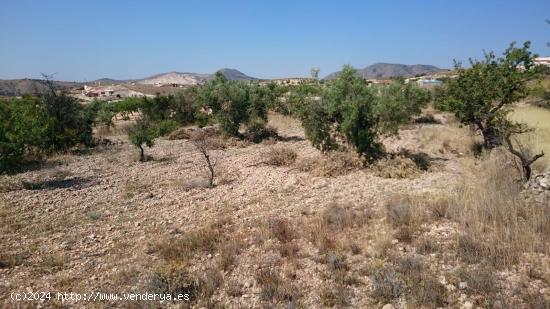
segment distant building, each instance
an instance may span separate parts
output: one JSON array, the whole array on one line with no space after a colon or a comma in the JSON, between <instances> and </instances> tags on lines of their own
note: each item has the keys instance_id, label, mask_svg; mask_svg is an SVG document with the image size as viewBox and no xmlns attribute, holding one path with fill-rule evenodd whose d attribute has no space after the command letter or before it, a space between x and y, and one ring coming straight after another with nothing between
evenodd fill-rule
<instances>
[{"instance_id":1,"label":"distant building","mask_svg":"<svg viewBox=\"0 0 550 309\"><path fill-rule=\"evenodd\" d=\"M313 78L283 78L281 79L276 79L264 80L260 81L260 84L267 84L272 82L279 85L296 85L308 83L311 83L315 81Z\"/></svg>"},{"instance_id":2,"label":"distant building","mask_svg":"<svg viewBox=\"0 0 550 309\"><path fill-rule=\"evenodd\" d=\"M82 93L85 97L92 98L105 98L112 99L116 98L137 97L143 97L144 95L143 93L132 90L120 85L106 86L89 86L85 85Z\"/></svg>"},{"instance_id":3,"label":"distant building","mask_svg":"<svg viewBox=\"0 0 550 309\"><path fill-rule=\"evenodd\" d=\"M420 79L415 82L421 87L433 87L442 85L442 81L435 79Z\"/></svg>"},{"instance_id":4,"label":"distant building","mask_svg":"<svg viewBox=\"0 0 550 309\"><path fill-rule=\"evenodd\" d=\"M540 58L535 58L534 61L535 64L538 65L550 66L550 57L538 57Z\"/></svg>"}]
</instances>

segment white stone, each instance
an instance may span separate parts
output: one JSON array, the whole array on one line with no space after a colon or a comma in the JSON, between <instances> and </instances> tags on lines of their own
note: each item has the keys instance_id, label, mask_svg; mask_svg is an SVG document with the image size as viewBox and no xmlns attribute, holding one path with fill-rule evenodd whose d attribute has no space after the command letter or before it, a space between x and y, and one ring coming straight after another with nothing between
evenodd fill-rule
<instances>
[{"instance_id":1,"label":"white stone","mask_svg":"<svg viewBox=\"0 0 550 309\"><path fill-rule=\"evenodd\" d=\"M473 304L469 301L466 301L461 308L464 309L471 309L473 308Z\"/></svg>"},{"instance_id":2,"label":"white stone","mask_svg":"<svg viewBox=\"0 0 550 309\"><path fill-rule=\"evenodd\" d=\"M467 288L468 286L467 282L460 282L459 285L459 289L460 289L462 290Z\"/></svg>"}]
</instances>

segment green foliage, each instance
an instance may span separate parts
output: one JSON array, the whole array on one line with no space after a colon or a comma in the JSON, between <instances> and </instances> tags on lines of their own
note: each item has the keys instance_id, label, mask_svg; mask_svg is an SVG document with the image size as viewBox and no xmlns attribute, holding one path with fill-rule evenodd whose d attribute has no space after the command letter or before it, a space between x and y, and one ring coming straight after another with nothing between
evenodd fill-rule
<instances>
[{"instance_id":1,"label":"green foliage","mask_svg":"<svg viewBox=\"0 0 550 309\"><path fill-rule=\"evenodd\" d=\"M0 173L5 172L14 172L19 168L26 155L34 153L42 147L51 123L49 118L42 103L38 98L30 97L23 97L25 98L13 100L0 100L0 133Z\"/></svg>"},{"instance_id":2,"label":"green foliage","mask_svg":"<svg viewBox=\"0 0 550 309\"><path fill-rule=\"evenodd\" d=\"M506 108L511 104L525 98L528 94L527 82L535 76L536 72L533 61L536 56L530 52L530 42L525 42L521 48L516 48L513 42L504 53L504 57L497 58L493 52L485 53L485 60L470 60L471 68L463 68L460 63L455 63L455 68L459 74L457 78L449 80L443 89L436 95L436 106L440 109L454 112L456 116L462 123L474 125L480 130L484 138L484 147L488 149L501 145L504 132L514 125L505 115L510 111Z\"/></svg>"},{"instance_id":3,"label":"green foliage","mask_svg":"<svg viewBox=\"0 0 550 309\"><path fill-rule=\"evenodd\" d=\"M220 125L221 132L229 136L236 136L240 135L239 130L241 124L245 124L255 130L265 127L267 120L268 107L274 104L275 99L274 90L274 86L262 86L258 84L250 84L240 81L228 81L221 72L218 72L213 80L209 81L203 88L199 95L199 100L201 107L205 110L211 109L214 116Z\"/></svg>"},{"instance_id":4,"label":"green foliage","mask_svg":"<svg viewBox=\"0 0 550 309\"><path fill-rule=\"evenodd\" d=\"M96 112L94 108L80 104L76 99L63 93L59 94L52 90L39 99L44 106L46 111L50 119L50 124L43 147L49 150L55 151L68 149L80 143L90 146L92 143L92 125L96 117Z\"/></svg>"},{"instance_id":5,"label":"green foliage","mask_svg":"<svg viewBox=\"0 0 550 309\"><path fill-rule=\"evenodd\" d=\"M199 93L199 88L194 86L184 89L176 94L172 99L171 105L171 109L173 113L172 118L180 124L185 125L192 123L196 120L196 116L198 112L197 104L197 100Z\"/></svg>"},{"instance_id":6,"label":"green foliage","mask_svg":"<svg viewBox=\"0 0 550 309\"><path fill-rule=\"evenodd\" d=\"M158 136L164 136L176 130L178 126L178 123L174 120L169 119L167 120L163 120L158 123Z\"/></svg>"},{"instance_id":7,"label":"green foliage","mask_svg":"<svg viewBox=\"0 0 550 309\"><path fill-rule=\"evenodd\" d=\"M321 92L319 97L306 97L301 94L296 94L297 109L306 132L306 136L314 146L324 151L332 150L338 147L340 141L354 146L358 153L364 156L370 161L377 159L383 154L384 149L379 140L381 135L397 134L398 126L408 121L412 115L420 113L420 109L431 99L428 91L417 88L411 84L395 83L388 87L377 88L368 86L365 80L355 75L355 70L350 66L345 66L337 78L322 88L316 88Z\"/></svg>"},{"instance_id":8,"label":"green foliage","mask_svg":"<svg viewBox=\"0 0 550 309\"><path fill-rule=\"evenodd\" d=\"M129 132L129 136L131 143L135 146L140 149L140 161L145 161L145 157L144 153L143 144L150 148L154 145L154 141L158 134L158 129L148 118L143 117L138 119L135 125L131 128Z\"/></svg>"}]
</instances>

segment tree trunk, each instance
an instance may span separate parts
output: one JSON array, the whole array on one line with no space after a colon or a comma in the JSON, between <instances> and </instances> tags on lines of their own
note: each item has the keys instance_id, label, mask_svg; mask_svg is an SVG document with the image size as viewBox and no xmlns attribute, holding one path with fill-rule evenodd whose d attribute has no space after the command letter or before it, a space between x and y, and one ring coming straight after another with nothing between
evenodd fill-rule
<instances>
[{"instance_id":1,"label":"tree trunk","mask_svg":"<svg viewBox=\"0 0 550 309\"><path fill-rule=\"evenodd\" d=\"M484 148L487 149L493 149L503 144L503 138L496 129L492 126L488 125L481 131L483 136L484 142Z\"/></svg>"},{"instance_id":2,"label":"tree trunk","mask_svg":"<svg viewBox=\"0 0 550 309\"><path fill-rule=\"evenodd\" d=\"M140 152L140 161L143 162L145 161L144 150L142 146L141 145L139 146Z\"/></svg>"}]
</instances>

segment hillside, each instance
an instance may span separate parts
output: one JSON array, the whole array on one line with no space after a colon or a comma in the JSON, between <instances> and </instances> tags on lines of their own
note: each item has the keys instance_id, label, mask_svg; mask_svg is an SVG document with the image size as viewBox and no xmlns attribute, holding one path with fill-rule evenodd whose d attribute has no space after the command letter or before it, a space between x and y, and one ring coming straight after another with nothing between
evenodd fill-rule
<instances>
[{"instance_id":1,"label":"hillside","mask_svg":"<svg viewBox=\"0 0 550 309\"><path fill-rule=\"evenodd\" d=\"M21 96L27 94L34 94L41 93L46 90L46 86L44 84L42 80L36 79L15 79L11 80L0 80L0 96ZM54 83L58 88L65 89L71 88L79 85L79 83L75 82L55 81Z\"/></svg>"},{"instance_id":2,"label":"hillside","mask_svg":"<svg viewBox=\"0 0 550 309\"><path fill-rule=\"evenodd\" d=\"M138 81L139 84L171 84L194 85L198 85L203 84L209 79L213 78L214 74L208 74L173 72L163 73L152 76ZM220 70L228 80L239 80L244 81L257 80L257 78L251 77L235 69L224 68Z\"/></svg>"},{"instance_id":3,"label":"hillside","mask_svg":"<svg viewBox=\"0 0 550 309\"><path fill-rule=\"evenodd\" d=\"M357 75L367 79L386 79L392 77L413 77L420 74L431 74L436 73L443 70L433 65L425 65L421 64L411 65L398 64L384 63L377 63L366 67L362 69L357 70ZM336 77L339 73L339 71L330 74L324 78L325 80L329 80Z\"/></svg>"}]
</instances>

